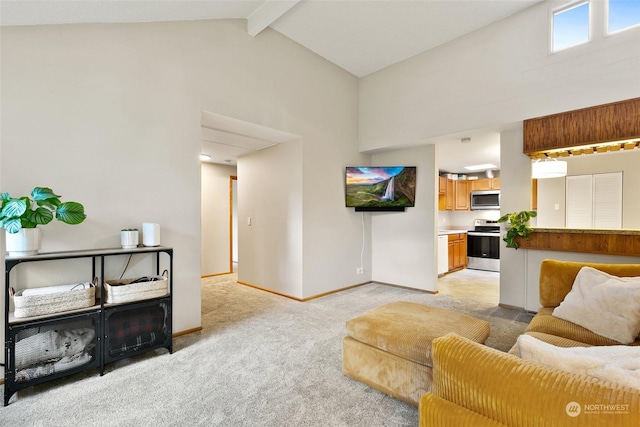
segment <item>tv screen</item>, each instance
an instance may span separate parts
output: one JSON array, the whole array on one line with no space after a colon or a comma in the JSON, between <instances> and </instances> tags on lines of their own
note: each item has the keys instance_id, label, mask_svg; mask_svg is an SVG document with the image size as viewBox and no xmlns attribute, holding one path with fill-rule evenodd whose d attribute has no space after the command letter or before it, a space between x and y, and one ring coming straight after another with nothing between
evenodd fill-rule
<instances>
[{"instance_id":1,"label":"tv screen","mask_svg":"<svg viewBox=\"0 0 640 427\"><path fill-rule=\"evenodd\" d=\"M394 211L403 210L407 207L413 207L415 203L416 175L416 167L346 167L346 207L354 207L358 211Z\"/></svg>"}]
</instances>

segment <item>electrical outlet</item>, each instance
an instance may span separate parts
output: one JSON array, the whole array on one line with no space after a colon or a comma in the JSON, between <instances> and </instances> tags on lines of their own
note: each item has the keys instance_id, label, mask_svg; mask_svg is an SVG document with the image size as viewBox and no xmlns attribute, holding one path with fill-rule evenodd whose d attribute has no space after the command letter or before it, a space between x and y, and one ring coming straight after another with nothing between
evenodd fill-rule
<instances>
[{"instance_id":1,"label":"electrical outlet","mask_svg":"<svg viewBox=\"0 0 640 427\"><path fill-rule=\"evenodd\" d=\"M356 271L358 275L364 274L363 273L363 268L359 267L358 267Z\"/></svg>"}]
</instances>

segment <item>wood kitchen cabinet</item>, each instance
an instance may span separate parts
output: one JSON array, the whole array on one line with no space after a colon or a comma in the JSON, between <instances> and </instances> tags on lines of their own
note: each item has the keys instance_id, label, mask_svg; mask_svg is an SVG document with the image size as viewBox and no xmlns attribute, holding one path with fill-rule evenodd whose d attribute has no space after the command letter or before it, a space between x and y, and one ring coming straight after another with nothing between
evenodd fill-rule
<instances>
[{"instance_id":1,"label":"wood kitchen cabinet","mask_svg":"<svg viewBox=\"0 0 640 427\"><path fill-rule=\"evenodd\" d=\"M440 176L439 179L439 195L445 195L446 193L447 178Z\"/></svg>"},{"instance_id":2,"label":"wood kitchen cabinet","mask_svg":"<svg viewBox=\"0 0 640 427\"><path fill-rule=\"evenodd\" d=\"M471 191L482 190L495 190L500 189L500 178L482 178L470 181L471 183Z\"/></svg>"},{"instance_id":3,"label":"wood kitchen cabinet","mask_svg":"<svg viewBox=\"0 0 640 427\"><path fill-rule=\"evenodd\" d=\"M470 210L470 181L464 180L458 180L454 181L455 185L455 206L454 210Z\"/></svg>"},{"instance_id":4,"label":"wood kitchen cabinet","mask_svg":"<svg viewBox=\"0 0 640 427\"><path fill-rule=\"evenodd\" d=\"M442 177L439 177L439 210L453 211L456 210L470 210L470 199L471 181L463 180L453 180Z\"/></svg>"},{"instance_id":5,"label":"wood kitchen cabinet","mask_svg":"<svg viewBox=\"0 0 640 427\"><path fill-rule=\"evenodd\" d=\"M454 181L450 179L443 177L439 177L439 197L438 206L439 210L444 210L449 211L454 210L455 206L455 190Z\"/></svg>"},{"instance_id":6,"label":"wood kitchen cabinet","mask_svg":"<svg viewBox=\"0 0 640 427\"><path fill-rule=\"evenodd\" d=\"M448 252L449 272L450 272L466 268L467 241L467 237L466 233L448 234Z\"/></svg>"}]
</instances>

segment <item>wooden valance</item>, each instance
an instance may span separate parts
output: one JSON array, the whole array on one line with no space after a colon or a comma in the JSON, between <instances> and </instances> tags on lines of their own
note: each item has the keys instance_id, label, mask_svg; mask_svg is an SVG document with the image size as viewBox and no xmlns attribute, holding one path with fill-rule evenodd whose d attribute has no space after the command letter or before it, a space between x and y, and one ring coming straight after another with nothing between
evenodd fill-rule
<instances>
[{"instance_id":1,"label":"wooden valance","mask_svg":"<svg viewBox=\"0 0 640 427\"><path fill-rule=\"evenodd\" d=\"M524 136L523 153L531 156L547 151L635 139L640 139L640 97L628 100L572 111L531 119L524 121Z\"/></svg>"}]
</instances>

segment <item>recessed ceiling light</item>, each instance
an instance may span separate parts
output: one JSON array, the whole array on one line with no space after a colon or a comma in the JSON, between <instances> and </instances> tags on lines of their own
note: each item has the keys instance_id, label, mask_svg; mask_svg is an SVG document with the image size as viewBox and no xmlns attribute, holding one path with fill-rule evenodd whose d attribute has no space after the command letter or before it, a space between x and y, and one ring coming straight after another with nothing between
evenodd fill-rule
<instances>
[{"instance_id":1,"label":"recessed ceiling light","mask_svg":"<svg viewBox=\"0 0 640 427\"><path fill-rule=\"evenodd\" d=\"M465 166L464 169L471 171L476 171L493 169L497 169L497 166L493 164L481 164L479 165Z\"/></svg>"},{"instance_id":2,"label":"recessed ceiling light","mask_svg":"<svg viewBox=\"0 0 640 427\"><path fill-rule=\"evenodd\" d=\"M211 156L206 154L200 154L200 160L203 161L210 160L211 158Z\"/></svg>"}]
</instances>

